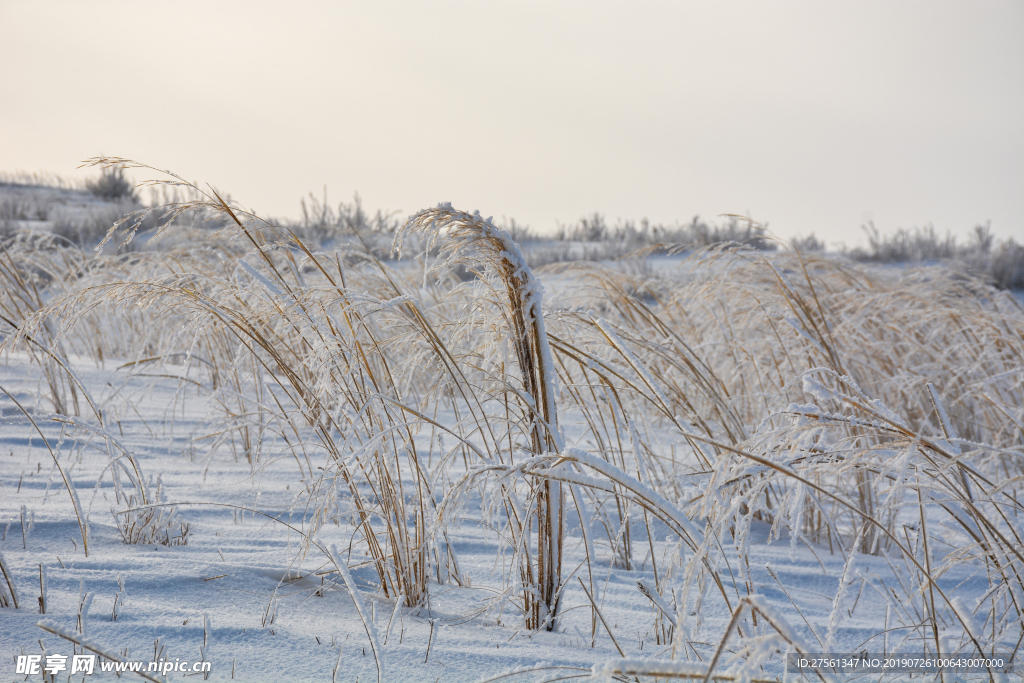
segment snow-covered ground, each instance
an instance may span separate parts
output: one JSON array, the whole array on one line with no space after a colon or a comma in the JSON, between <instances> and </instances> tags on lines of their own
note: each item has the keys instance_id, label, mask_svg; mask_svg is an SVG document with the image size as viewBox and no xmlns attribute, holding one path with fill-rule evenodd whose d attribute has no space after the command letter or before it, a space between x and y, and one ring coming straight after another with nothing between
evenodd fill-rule
<instances>
[{"instance_id":1,"label":"snow-covered ground","mask_svg":"<svg viewBox=\"0 0 1024 683\"><path fill-rule=\"evenodd\" d=\"M13 674L17 654L73 654L74 644L38 629L39 566L46 574L46 619L76 632L82 595L92 594L82 630L89 639L129 660L153 661L154 643L167 662L211 662L210 680L279 681L374 681L378 673L367 636L350 595L323 551L303 548L305 479L293 458L279 456L253 468L243 459L203 454L201 438L211 407L198 390L181 390L175 379L142 377L128 380L115 359L98 368L80 360L79 373L109 412L110 436L134 454L152 489L161 481L164 501L176 501L181 521L189 525L187 545L124 544L113 515L115 495L104 437L51 421L36 370L24 355L10 354L0 363L0 385L23 405L26 416L7 395L0 397L0 519L3 525L1 549L16 586L20 610L0 609L0 658L3 680L25 680ZM509 560L479 515L471 513L449 536L468 587L430 582L430 598L420 608L399 607L377 594L375 573L357 565L352 570L380 634L382 664L387 681L479 681L512 669L553 665L586 668L620 656L603 626L592 641L590 603L577 582L570 582L557 632L523 630L521 616L508 609L473 616L502 586L502 563ZM809 644L835 630L835 651L882 651L886 609L876 593L883 583L899 584L892 566L882 557L860 556L847 572L847 592L836 615L832 606L844 572L843 556L827 548L783 539L769 543L767 524L751 530L750 577L758 592ZM637 589L637 580L654 581L643 522L634 522L635 557L644 559L632 571L616 568L606 543L597 547L600 610L627 658L669 657L669 646L655 642L651 604ZM944 575L941 584L974 598L987 590L985 576L963 569ZM77 492L88 519L89 556L85 556L75 512L51 454L51 447ZM706 633L723 632L731 613L711 594L700 611ZM574 567L584 559L578 520L569 520L567 566ZM353 527L328 525L316 540L345 549L353 535ZM663 527L656 527L654 550L664 566L677 545ZM707 660L715 643L695 642L690 661ZM778 656L765 673L772 677L784 670ZM560 670L544 670L542 679L555 678ZM788 598L766 567L789 589ZM436 627L428 656L432 620Z\"/></svg>"}]
</instances>

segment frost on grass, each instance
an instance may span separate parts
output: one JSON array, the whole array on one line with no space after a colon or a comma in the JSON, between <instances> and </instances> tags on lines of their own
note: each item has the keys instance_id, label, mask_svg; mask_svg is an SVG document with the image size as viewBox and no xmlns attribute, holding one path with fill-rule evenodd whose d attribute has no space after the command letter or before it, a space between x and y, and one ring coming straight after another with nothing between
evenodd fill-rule
<instances>
[{"instance_id":1,"label":"frost on grass","mask_svg":"<svg viewBox=\"0 0 1024 683\"><path fill-rule=\"evenodd\" d=\"M40 241L10 243L0 266L4 345L5 418L20 452L3 471L5 491L17 491L24 459L40 458L40 432L55 446L51 488L26 487L0 504L9 520L25 504L40 518L58 505L52 488L75 488L60 504L87 511L113 505L116 523L91 517L90 550L126 540L161 546L147 557L204 558L188 575L217 621L288 642L295 665L310 671L434 680L443 674L488 680L585 675L770 678L783 674L785 653L820 648L932 654L1011 654L1020 642L1024 600L1020 482L1024 479L1024 311L1012 296L945 270L877 270L820 255L764 254L733 245L705 248L638 273L601 263L558 264L532 271L511 235L487 219L443 205L414 215L403 232L426 247L416 258L383 262L372 251L311 249L297 236L193 187L194 202L173 209L211 217L220 233L162 227L165 248L118 257ZM8 525L3 556L20 590L45 560L49 603L60 610L67 540L39 530L24 538ZM95 600L115 599L111 630L142 616L132 602L147 592L130 565L110 560L110 578ZM216 601L245 593L264 601L241 611ZM256 529L253 547L233 547L231 539ZM202 657L230 657L225 648L204 647ZM472 280L450 276L457 267L475 272ZM119 572L134 586L125 600ZM188 523L175 516L189 502Z\"/></svg>"}]
</instances>

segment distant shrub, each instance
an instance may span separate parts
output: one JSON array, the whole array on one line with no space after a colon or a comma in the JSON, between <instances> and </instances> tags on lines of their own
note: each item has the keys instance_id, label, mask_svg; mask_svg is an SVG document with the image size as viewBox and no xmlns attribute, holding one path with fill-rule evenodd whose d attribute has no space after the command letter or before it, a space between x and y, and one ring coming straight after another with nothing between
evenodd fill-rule
<instances>
[{"instance_id":1,"label":"distant shrub","mask_svg":"<svg viewBox=\"0 0 1024 683\"><path fill-rule=\"evenodd\" d=\"M1024 289L1024 247L1011 239L999 244L992 254L987 274L996 286L1005 289Z\"/></svg>"},{"instance_id":2,"label":"distant shrub","mask_svg":"<svg viewBox=\"0 0 1024 683\"><path fill-rule=\"evenodd\" d=\"M123 168L119 166L111 166L102 169L100 177L86 181L85 186L87 191L97 197L107 200L114 200L129 199L133 201L138 201L134 185L125 177Z\"/></svg>"},{"instance_id":3,"label":"distant shrub","mask_svg":"<svg viewBox=\"0 0 1024 683\"><path fill-rule=\"evenodd\" d=\"M52 232L81 248L88 248L98 243L104 236L114 223L133 210L134 206L129 203L117 203L108 205L101 205L101 210L92 211L78 215L61 212L56 215L53 221Z\"/></svg>"},{"instance_id":4,"label":"distant shrub","mask_svg":"<svg viewBox=\"0 0 1024 683\"><path fill-rule=\"evenodd\" d=\"M882 235L872 222L863 227L868 236L869 246L867 251L855 250L851 253L857 260L889 263L945 260L954 258L957 253L956 238L948 232L944 237L940 236L932 225L913 229L900 228L890 234Z\"/></svg>"},{"instance_id":5,"label":"distant shrub","mask_svg":"<svg viewBox=\"0 0 1024 683\"><path fill-rule=\"evenodd\" d=\"M753 222L731 217L723 224L708 223L696 215L689 223L678 223L671 225L653 224L645 218L638 223L632 220L620 221L614 226L610 226L601 214L595 213L580 219L576 224L559 227L556 236L557 240L591 243L615 243L621 253L601 258L615 258L636 249L660 243L686 244L702 247L729 242L739 243L763 251L773 251L778 247L764 236L765 228Z\"/></svg>"},{"instance_id":6,"label":"distant shrub","mask_svg":"<svg viewBox=\"0 0 1024 683\"><path fill-rule=\"evenodd\" d=\"M813 252L823 252L827 249L825 243L817 238L812 232L809 236L797 236L790 240L790 244L797 250L804 253Z\"/></svg>"},{"instance_id":7,"label":"distant shrub","mask_svg":"<svg viewBox=\"0 0 1024 683\"><path fill-rule=\"evenodd\" d=\"M882 263L912 263L934 261L946 261L990 282L1001 289L1024 289L1024 247L1011 238L1001 242L996 242L989 224L977 225L971 233L968 243L960 245L953 234L939 235L933 226L929 225L922 228L901 228L890 234L883 234L870 222L864 229L868 236L869 249L857 248L842 252L855 261Z\"/></svg>"},{"instance_id":8,"label":"distant shrub","mask_svg":"<svg viewBox=\"0 0 1024 683\"><path fill-rule=\"evenodd\" d=\"M16 233L19 229L19 222L38 218L41 208L24 197L17 195L5 197L0 204L0 237L7 237Z\"/></svg>"},{"instance_id":9,"label":"distant shrub","mask_svg":"<svg viewBox=\"0 0 1024 683\"><path fill-rule=\"evenodd\" d=\"M16 221L21 220L28 220L31 209L29 202L20 197L15 196L6 198L0 203L0 219Z\"/></svg>"}]
</instances>

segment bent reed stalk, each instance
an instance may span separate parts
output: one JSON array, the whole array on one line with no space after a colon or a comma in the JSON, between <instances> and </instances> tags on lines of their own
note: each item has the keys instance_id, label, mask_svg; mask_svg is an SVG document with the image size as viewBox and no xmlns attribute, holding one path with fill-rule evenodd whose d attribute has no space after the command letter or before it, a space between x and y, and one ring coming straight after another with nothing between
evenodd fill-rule
<instances>
[{"instance_id":1,"label":"bent reed stalk","mask_svg":"<svg viewBox=\"0 0 1024 683\"><path fill-rule=\"evenodd\" d=\"M507 335L513 346L524 390L531 400L526 407L530 426L530 452L535 456L561 452L565 446L559 429L554 390L554 362L545 327L542 305L543 288L528 266L521 250L508 233L476 213L472 215L452 208L448 203L413 215L396 237L396 248L400 248L402 239L407 232L422 231L430 235L428 246L440 239L440 263L434 268L450 268L460 265L474 271L486 269L495 273L505 292L501 313L508 328ZM524 594L527 628L554 628L562 586L562 554L564 539L564 501L560 482L542 478L535 480L536 488L530 495L535 501L537 544L535 576L531 576L534 567L527 567L528 582L536 586L537 594L528 589Z\"/></svg>"}]
</instances>

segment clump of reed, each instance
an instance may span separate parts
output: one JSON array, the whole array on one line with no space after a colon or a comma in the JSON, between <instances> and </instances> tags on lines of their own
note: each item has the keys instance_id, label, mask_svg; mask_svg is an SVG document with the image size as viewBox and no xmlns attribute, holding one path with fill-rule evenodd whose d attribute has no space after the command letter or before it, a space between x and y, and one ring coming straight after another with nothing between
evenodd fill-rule
<instances>
[{"instance_id":1,"label":"clump of reed","mask_svg":"<svg viewBox=\"0 0 1024 683\"><path fill-rule=\"evenodd\" d=\"M158 483L156 489L148 499L129 494L124 497L125 511L112 511L117 529L125 543L132 545L139 544L171 546L186 545L192 529L191 525L179 517L177 506L163 506L162 484Z\"/></svg>"},{"instance_id":2,"label":"clump of reed","mask_svg":"<svg viewBox=\"0 0 1024 683\"><path fill-rule=\"evenodd\" d=\"M464 267L477 273L488 295L480 299L498 315L505 327L504 340L512 346L511 363L501 365L497 389L471 399L479 405L497 400L505 404L507 414L518 413L519 447L534 457L560 453L565 444L559 428L554 386L556 369L545 325L542 303L543 289L527 264L524 255L508 233L481 216L455 210L448 204L411 216L404 230L425 232L434 240L441 241L438 268ZM541 476L530 488L526 510L516 511L518 504L512 486L503 486L507 510L519 512L508 516L512 536L520 546L520 573L523 581L522 606L528 628L553 628L563 588L562 575L565 507L561 482ZM509 443L507 462L512 464L517 440L506 426ZM536 551L532 559L528 548L531 525L536 532ZM493 451L503 462L501 440L496 439ZM480 393L470 385L466 396ZM396 235L396 245L401 245L402 231ZM510 403L519 405L518 409L508 408ZM518 376L513 375L512 366L517 368Z\"/></svg>"},{"instance_id":3,"label":"clump of reed","mask_svg":"<svg viewBox=\"0 0 1024 683\"><path fill-rule=\"evenodd\" d=\"M6 240L0 240L0 334L5 343L10 334L18 332L20 323L44 308L48 298L65 287L73 287L71 280L84 261L84 256L79 250L67 247L51 236L29 233ZM43 371L54 413L79 415L80 409L77 386L68 367L67 353L63 345L54 338L55 330L53 321L44 318L36 324L32 335L24 335L26 350Z\"/></svg>"}]
</instances>

